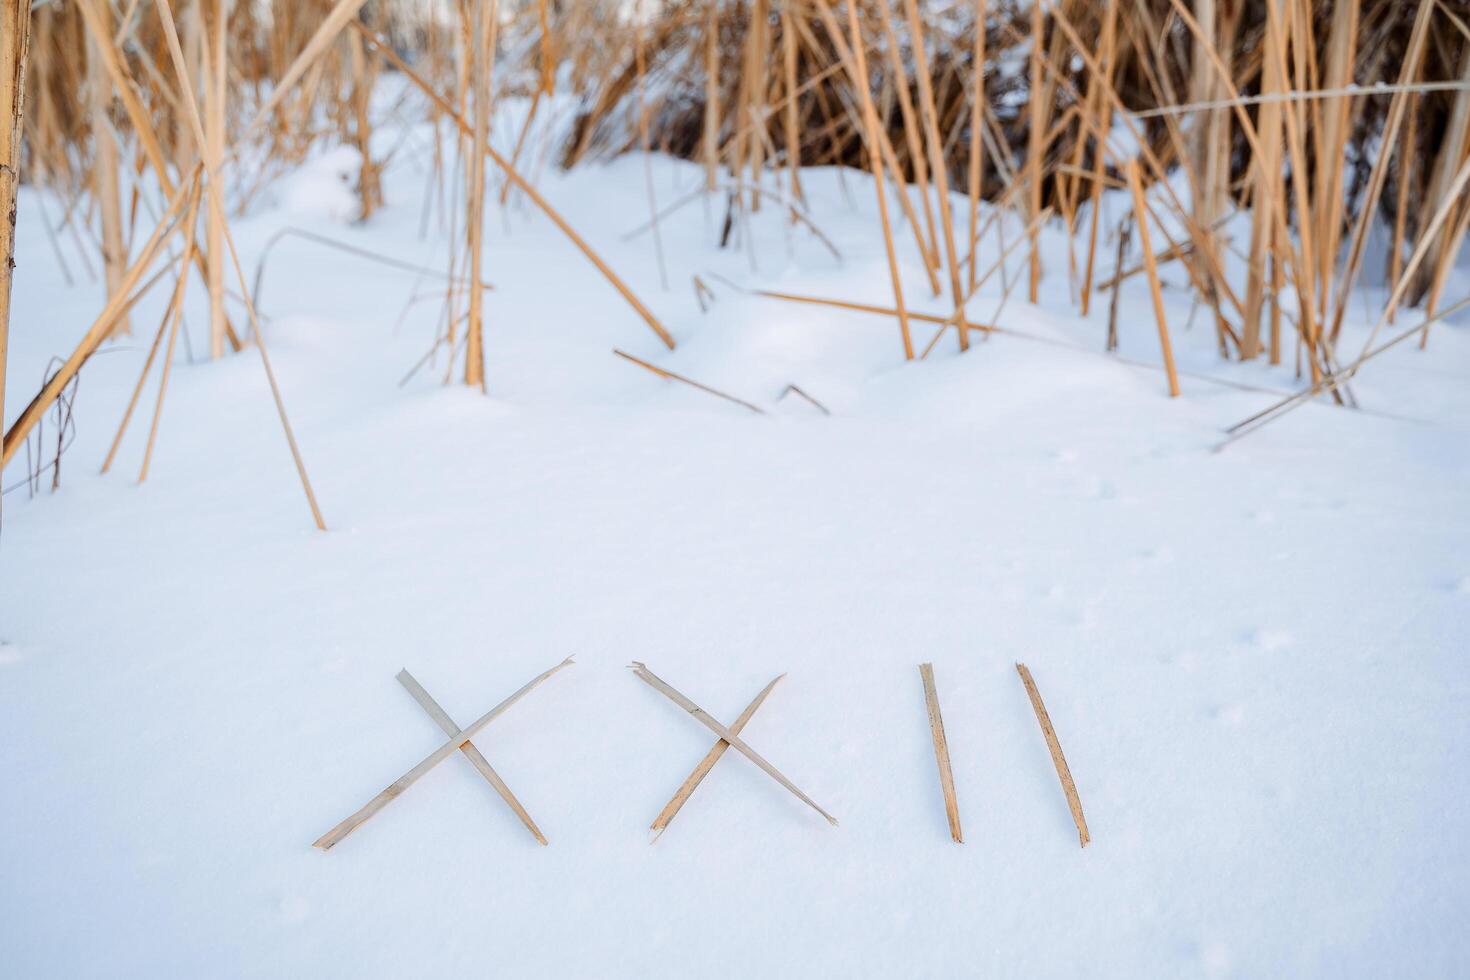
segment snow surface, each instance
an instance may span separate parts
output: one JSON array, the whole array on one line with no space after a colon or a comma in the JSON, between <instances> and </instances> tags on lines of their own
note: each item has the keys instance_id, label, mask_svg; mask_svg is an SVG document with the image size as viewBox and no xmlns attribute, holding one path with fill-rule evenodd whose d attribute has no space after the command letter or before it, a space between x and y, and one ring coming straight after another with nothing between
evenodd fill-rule
<instances>
[{"instance_id":1,"label":"snow surface","mask_svg":"<svg viewBox=\"0 0 1470 980\"><path fill-rule=\"evenodd\" d=\"M1102 355L1106 296L1084 322L1068 298L1066 240L1049 229L1043 303L1013 295L999 322L1070 347L997 335L960 357L947 337L926 362L904 364L893 319L747 296L723 282L879 302L890 299L870 184L862 173L803 173L814 217L843 258L765 206L736 248L717 248L721 207L694 201L660 223L671 288L662 291L652 237L621 238L648 218L643 157L539 176L540 186L658 313L680 342L671 354L547 220L520 199L488 216L487 396L443 384L444 357L398 387L435 333L438 284L294 237L275 245L261 293L272 356L330 532L314 531L254 353L190 365L181 345L149 482L135 486L153 386L110 475L96 475L158 319L164 288L138 307L134 338L108 347L85 368L59 493L9 493L0 556L0 954L6 976L1452 976L1470 974L1466 661L1470 590L1470 319L1436 327L1427 353L1405 344L1367 367L1354 387L1365 413L1314 404L1216 454L1223 429L1276 398L1188 377L1172 402L1160 374ZM389 205L364 227L343 223L336 150L282 181L233 227L249 270L273 233L289 225L441 269L449 247L436 210L421 239L427 134L414 131L384 178ZM21 196L8 418L17 415L53 354L68 352L102 302L67 237L68 289L28 189ZM450 758L329 854L309 843L440 744L439 731L393 679L406 666L462 725L568 654L578 658L475 740L551 839L542 849L461 757ZM773 675L787 673L744 736L842 823L833 829L745 760L729 752L654 847L645 828L713 740L703 727L623 669L637 658L727 723ZM1208 322L1169 265L1167 299L1181 369L1282 392L1296 387L1290 366L1220 364ZM934 662L968 843L949 841L916 664ZM1082 851L1014 662L1032 669L1072 767L1094 838ZM1147 285L1134 278L1121 291L1122 355L1158 363ZM769 418L658 378L610 354L615 346L761 405ZM652 159L660 206L699 186L697 167ZM942 313L901 230L910 305ZM204 298L192 293L187 316L195 358L206 351ZM988 320L1002 294L998 278L970 308ZM831 408L831 418L781 390L793 382ZM1367 325L1350 321L1343 350L1357 352ZM717 293L701 314L690 275ZM24 456L4 476L23 488Z\"/></svg>"}]
</instances>

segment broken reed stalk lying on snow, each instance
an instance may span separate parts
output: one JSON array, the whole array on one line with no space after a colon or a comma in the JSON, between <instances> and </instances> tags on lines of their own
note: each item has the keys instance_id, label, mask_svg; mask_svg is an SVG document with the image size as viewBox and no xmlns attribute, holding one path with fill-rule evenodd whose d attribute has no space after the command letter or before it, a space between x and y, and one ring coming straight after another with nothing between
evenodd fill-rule
<instances>
[{"instance_id":1,"label":"broken reed stalk lying on snow","mask_svg":"<svg viewBox=\"0 0 1470 980\"><path fill-rule=\"evenodd\" d=\"M830 416L832 413L826 406L795 384L788 384L778 399L784 398L786 394L791 393L796 395L815 407L825 415Z\"/></svg>"},{"instance_id":2,"label":"broken reed stalk lying on snow","mask_svg":"<svg viewBox=\"0 0 1470 980\"><path fill-rule=\"evenodd\" d=\"M1413 327L1363 353L1351 364L1325 377L1314 385L1285 397L1263 410L1233 425L1226 430L1228 438L1215 448L1217 452L1258 428L1304 404L1315 395L1341 385L1355 374L1363 363L1417 335L1422 337L1429 326L1470 307L1470 296L1424 319Z\"/></svg>"},{"instance_id":3,"label":"broken reed stalk lying on snow","mask_svg":"<svg viewBox=\"0 0 1470 980\"><path fill-rule=\"evenodd\" d=\"M919 666L924 692L928 717L951 836L956 843L963 843L958 805L948 747L936 687L932 663L924 663Z\"/></svg>"},{"instance_id":4,"label":"broken reed stalk lying on snow","mask_svg":"<svg viewBox=\"0 0 1470 980\"><path fill-rule=\"evenodd\" d=\"M767 414L760 407L751 403L708 386L687 377L659 367L616 348L612 352L622 358L666 379L679 382L722 399L739 405L757 414Z\"/></svg>"},{"instance_id":5,"label":"broken reed stalk lying on snow","mask_svg":"<svg viewBox=\"0 0 1470 980\"><path fill-rule=\"evenodd\" d=\"M1038 690L1028 668L1022 663L1015 664L1040 726L1079 835L1081 847L1085 848L1091 840L1083 812L1081 802L1058 739Z\"/></svg>"}]
</instances>

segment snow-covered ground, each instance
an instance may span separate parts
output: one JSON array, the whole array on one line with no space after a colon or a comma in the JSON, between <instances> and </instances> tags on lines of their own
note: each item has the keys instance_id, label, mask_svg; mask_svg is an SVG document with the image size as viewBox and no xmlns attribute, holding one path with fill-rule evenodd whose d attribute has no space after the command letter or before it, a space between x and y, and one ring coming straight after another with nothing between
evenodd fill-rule
<instances>
[{"instance_id":1,"label":"snow-covered ground","mask_svg":"<svg viewBox=\"0 0 1470 980\"><path fill-rule=\"evenodd\" d=\"M166 286L139 306L132 339L106 348L84 370L59 492L27 496L22 461L8 469L0 569L0 955L5 976L1465 976L1468 972L1470 745L1470 318L1436 328L1426 353L1408 343L1366 366L1354 389L1365 413L1313 404L1217 453L1223 430L1277 397L1186 376L1181 399L1167 399L1162 374L1102 355L1107 297L1082 321L1069 298L1065 238L1049 229L1042 304L1013 295L998 321L1019 331L905 365L893 319L758 298L725 283L883 303L890 294L870 183L863 174L804 173L813 217L843 258L766 206L734 248L716 246L723 208L695 200L659 223L667 290L650 235L621 239L649 217L643 157L542 176L539 185L668 325L680 344L672 354L552 225L519 198L488 218L487 396L443 384L444 357L399 387L436 332L436 283L293 237L273 247L261 292L271 353L330 531L314 530L254 352L190 365L181 345L148 482L136 485L153 383L110 474L97 473L152 336ZM336 152L281 180L233 227L249 270L274 232L290 225L436 269L447 262L436 209L422 238L422 132L387 173L388 207L363 227L345 223ZM67 236L60 245L79 284L66 288L31 191L22 193L7 418L17 415L53 355L68 352L102 303ZM406 666L462 725L568 654L577 658L475 740L550 838L542 849L462 757L447 760L329 854L310 843L442 742L442 733L393 679ZM841 822L835 830L732 751L653 847L645 828L714 739L624 667L639 659L727 724L774 675L787 673L744 736ZM1260 389L1294 390L1291 366L1221 364L1204 312L1193 317L1180 269L1164 267L1180 368ZM950 842L916 664L935 663L967 843ZM1082 851L1014 662L1030 665L1070 762L1094 839ZM1131 278L1120 295L1122 355L1159 362L1147 285ZM614 346L754 402L767 418L647 373L610 353ZM697 167L651 160L661 207L699 185ZM902 230L910 305L942 314ZM187 306L194 358L206 349L198 289ZM988 321L1002 293L997 277L970 309ZM697 273L716 294L702 313L690 279ZM829 417L782 389L792 383L832 409ZM1343 350L1357 353L1367 324L1350 321Z\"/></svg>"}]
</instances>

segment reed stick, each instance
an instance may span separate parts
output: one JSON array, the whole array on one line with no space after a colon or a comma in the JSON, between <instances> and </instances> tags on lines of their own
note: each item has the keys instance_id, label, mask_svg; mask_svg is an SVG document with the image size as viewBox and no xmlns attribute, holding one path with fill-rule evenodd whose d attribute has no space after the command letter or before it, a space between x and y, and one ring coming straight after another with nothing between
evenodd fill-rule
<instances>
[{"instance_id":1,"label":"reed stick","mask_svg":"<svg viewBox=\"0 0 1470 980\"><path fill-rule=\"evenodd\" d=\"M938 209L944 237L945 254L953 299L957 313L964 307L965 292L961 284L946 161L939 133L939 120L934 98L923 26L919 18L917 0L904 0L912 39L920 97L920 106L931 173L938 198ZM968 332L963 316L958 316L959 347L963 351L969 348Z\"/></svg>"},{"instance_id":2,"label":"reed stick","mask_svg":"<svg viewBox=\"0 0 1470 980\"><path fill-rule=\"evenodd\" d=\"M614 354L666 379L679 382L741 406L757 414L767 414L760 407L751 403L708 386L687 377L657 366L618 349L613 349Z\"/></svg>"},{"instance_id":3,"label":"reed stick","mask_svg":"<svg viewBox=\"0 0 1470 980\"><path fill-rule=\"evenodd\" d=\"M89 178L100 221L102 254L105 284L109 294L119 290L127 265L127 251L124 240L119 180L120 162L117 143L109 113L113 99L111 85L102 66L102 59L95 44L88 44L88 75L86 81L93 157ZM114 335L126 335L131 333L129 316L121 314L113 324Z\"/></svg>"},{"instance_id":4,"label":"reed stick","mask_svg":"<svg viewBox=\"0 0 1470 980\"><path fill-rule=\"evenodd\" d=\"M1042 198L1042 158L1045 148L1043 137L1045 126L1045 101L1042 95L1042 66L1045 12L1041 0L1035 0L1032 5L1031 47L1029 57L1028 116L1030 129L1026 165L1029 215L1033 218L1040 213ZM1029 247L1029 259L1028 300L1033 304L1038 302L1042 268L1039 244L1039 231L1033 230L1028 233Z\"/></svg>"},{"instance_id":5,"label":"reed stick","mask_svg":"<svg viewBox=\"0 0 1470 980\"><path fill-rule=\"evenodd\" d=\"M31 0L0 0L0 433L4 430L5 398L11 295L14 262L20 146L24 120L25 86L30 38Z\"/></svg>"},{"instance_id":6,"label":"reed stick","mask_svg":"<svg viewBox=\"0 0 1470 980\"><path fill-rule=\"evenodd\" d=\"M977 229L980 201L983 194L983 178L984 170L983 109L985 101L985 66L987 35L987 0L974 0L974 42L972 59L971 110L969 122L968 169L967 177L968 211L968 239L971 244L968 259L968 285L973 293L976 276L976 257L974 244L977 240Z\"/></svg>"},{"instance_id":7,"label":"reed stick","mask_svg":"<svg viewBox=\"0 0 1470 980\"><path fill-rule=\"evenodd\" d=\"M705 56L705 104L703 113L702 150L705 165L706 189L713 192L718 182L719 136L720 122L720 83L719 9L721 0L706 0L706 16L704 28Z\"/></svg>"},{"instance_id":8,"label":"reed stick","mask_svg":"<svg viewBox=\"0 0 1470 980\"><path fill-rule=\"evenodd\" d=\"M183 314L183 300L192 253L197 250L196 230L201 194L200 177L196 174L194 180L193 197L186 219L184 253L179 282L169 315L168 341L165 349L158 390L138 478L139 485L147 479L159 428L165 396L168 389L175 349ZM147 369L146 364L143 372L146 377Z\"/></svg>"},{"instance_id":9,"label":"reed stick","mask_svg":"<svg viewBox=\"0 0 1470 980\"><path fill-rule=\"evenodd\" d=\"M871 95L864 44L858 24L854 0L846 0L847 15L851 46L870 164L896 310L905 359L913 360L914 352L907 313L905 309L901 278L886 205L882 157L878 151L879 139L879 126Z\"/></svg>"},{"instance_id":10,"label":"reed stick","mask_svg":"<svg viewBox=\"0 0 1470 980\"><path fill-rule=\"evenodd\" d=\"M176 312L180 308L188 279L188 272L193 234L189 223L197 221L198 190L196 181L190 197L189 211L185 219L187 233L190 240L185 247L173 292L163 314L135 386L100 470L104 474L110 470L156 357Z\"/></svg>"},{"instance_id":11,"label":"reed stick","mask_svg":"<svg viewBox=\"0 0 1470 980\"><path fill-rule=\"evenodd\" d=\"M925 221L926 245L925 261L932 267L937 268L939 263L939 249L936 226L929 191L929 164L922 144L921 125L916 118L905 68L901 60L899 39L894 26L889 0L879 0L879 18L884 28L890 73L896 93L910 160L913 169Z\"/></svg>"},{"instance_id":12,"label":"reed stick","mask_svg":"<svg viewBox=\"0 0 1470 980\"><path fill-rule=\"evenodd\" d=\"M1088 245L1080 293L1080 311L1083 318L1088 315L1091 296L1101 212L1101 198L1105 176L1103 145L1111 133L1111 112L1100 112L1104 119L1097 127L1098 137L1094 148L1092 174L1090 185ZM1101 60L1106 69L1102 85L1111 87L1115 63L1116 27L1118 0L1108 0L1101 43ZM1096 91L1096 86L1090 80L1088 94L1098 103L1104 102L1101 94Z\"/></svg>"},{"instance_id":13,"label":"reed stick","mask_svg":"<svg viewBox=\"0 0 1470 980\"><path fill-rule=\"evenodd\" d=\"M925 260L922 264L933 295L939 295L940 286L934 266L928 259L928 250L923 238L923 228L909 198L904 178L892 146L884 129L880 127L876 130L877 151L894 182L894 189L902 211L915 237L917 249ZM853 52L844 38L844 34L827 4L819 3L814 7L821 18L831 44L837 53L839 61L854 86L861 92L868 92L871 103L870 85L866 71L859 71ZM857 128L868 152L873 152L874 148L867 125L864 121L860 99ZM798 19L796 23L809 50L816 53L824 50L816 41L803 21Z\"/></svg>"},{"instance_id":14,"label":"reed stick","mask_svg":"<svg viewBox=\"0 0 1470 980\"><path fill-rule=\"evenodd\" d=\"M919 666L924 692L928 717L951 836L955 843L964 843L958 805L948 747L936 687L932 664L924 663Z\"/></svg>"},{"instance_id":15,"label":"reed stick","mask_svg":"<svg viewBox=\"0 0 1470 980\"><path fill-rule=\"evenodd\" d=\"M1178 397L1180 392L1160 286L1148 228L1149 210L1146 203L1136 162L1130 161L1126 168L1127 177L1134 204L1135 220L1150 288L1150 292L1159 336L1161 352L1168 379L1169 397Z\"/></svg>"},{"instance_id":16,"label":"reed stick","mask_svg":"<svg viewBox=\"0 0 1470 980\"><path fill-rule=\"evenodd\" d=\"M467 248L471 282L481 282L483 277L483 256L485 169L484 157L487 147L498 5L495 0L473 0L469 28L473 46L470 60L473 119L469 157L466 162L468 182L466 193ZM471 289L466 327L467 342L464 382L485 391L483 343L483 312L484 296L481 290Z\"/></svg>"},{"instance_id":17,"label":"reed stick","mask_svg":"<svg viewBox=\"0 0 1470 980\"><path fill-rule=\"evenodd\" d=\"M800 89L797 82L797 37L791 22L793 15L787 3L781 3L778 10L781 37L783 81L782 119L791 198L800 205L804 199L799 174L801 163L801 146L799 137L797 93ZM793 209L793 223L797 220Z\"/></svg>"},{"instance_id":18,"label":"reed stick","mask_svg":"<svg viewBox=\"0 0 1470 980\"><path fill-rule=\"evenodd\" d=\"M201 0L200 12L207 11L205 19L209 43L203 47L207 54L203 76L204 87L203 154L209 181L212 185L223 178L226 135L226 83L227 73L225 39L226 14L225 0ZM205 217L205 247L208 254L216 259L208 267L207 282L209 302L210 356L216 359L224 355L226 320L224 266L218 259L222 254L226 216L223 194L216 192L209 195Z\"/></svg>"},{"instance_id":19,"label":"reed stick","mask_svg":"<svg viewBox=\"0 0 1470 980\"><path fill-rule=\"evenodd\" d=\"M1085 848L1091 840L1079 796L1057 736L1041 697L1030 672L1026 665L1018 662L1015 666L1022 681L1045 740L1079 835L1080 846Z\"/></svg>"}]
</instances>

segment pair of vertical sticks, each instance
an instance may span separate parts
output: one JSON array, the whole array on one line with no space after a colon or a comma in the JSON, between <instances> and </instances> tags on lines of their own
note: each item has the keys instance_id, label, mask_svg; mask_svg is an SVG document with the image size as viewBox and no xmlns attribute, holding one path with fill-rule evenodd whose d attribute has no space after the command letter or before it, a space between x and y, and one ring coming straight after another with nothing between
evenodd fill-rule
<instances>
[{"instance_id":1,"label":"pair of vertical sticks","mask_svg":"<svg viewBox=\"0 0 1470 980\"><path fill-rule=\"evenodd\" d=\"M931 662L919 666L948 821L953 841L963 843L958 804L949 752ZM1079 796L1053 726L1029 669L1023 663L1016 663L1016 668L1024 686L1044 737L1079 835L1081 847L1086 847L1090 839Z\"/></svg>"}]
</instances>

